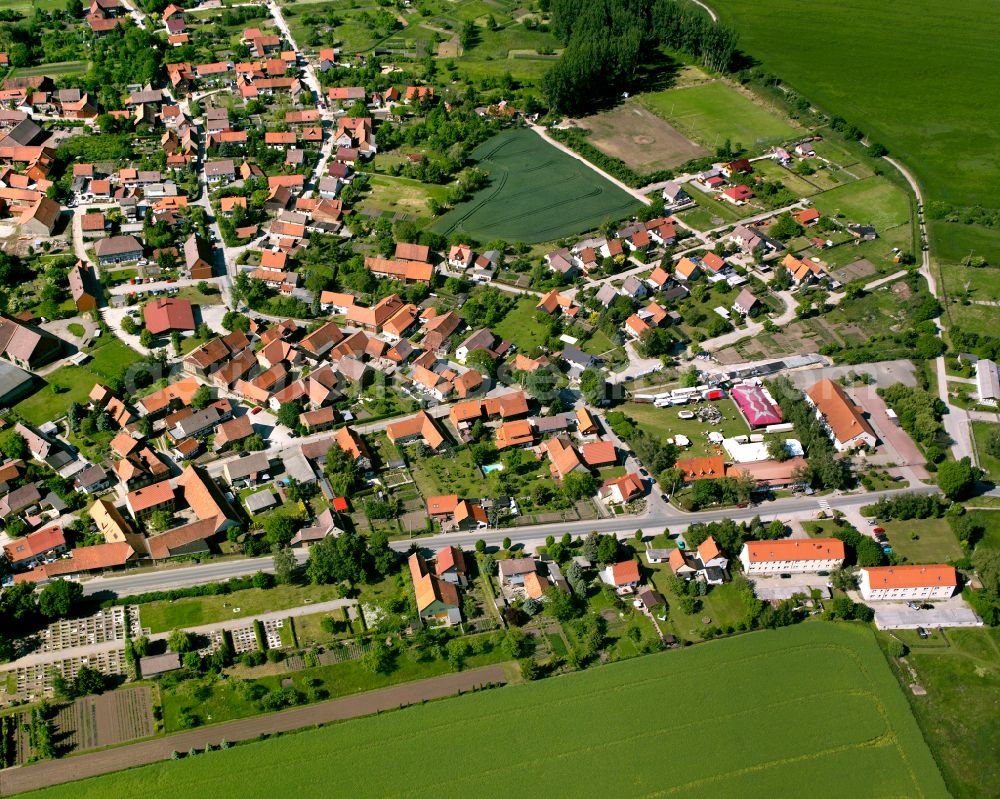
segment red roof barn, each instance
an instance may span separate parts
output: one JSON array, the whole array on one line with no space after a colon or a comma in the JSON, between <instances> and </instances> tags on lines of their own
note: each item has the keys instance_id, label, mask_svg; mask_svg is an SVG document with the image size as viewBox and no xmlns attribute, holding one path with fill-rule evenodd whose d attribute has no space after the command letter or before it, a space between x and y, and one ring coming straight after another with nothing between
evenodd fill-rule
<instances>
[{"instance_id":1,"label":"red roof barn","mask_svg":"<svg viewBox=\"0 0 1000 799\"><path fill-rule=\"evenodd\" d=\"M195 329L195 325L191 303L186 300L171 298L152 301L144 307L144 318L146 327L155 335L174 330L182 331Z\"/></svg>"}]
</instances>

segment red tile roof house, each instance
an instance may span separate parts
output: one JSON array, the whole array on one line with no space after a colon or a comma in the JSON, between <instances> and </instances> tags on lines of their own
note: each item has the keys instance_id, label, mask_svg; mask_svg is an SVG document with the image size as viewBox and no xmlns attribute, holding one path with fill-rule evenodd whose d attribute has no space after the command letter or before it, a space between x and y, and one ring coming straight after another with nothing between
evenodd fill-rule
<instances>
[{"instance_id":1,"label":"red tile roof house","mask_svg":"<svg viewBox=\"0 0 1000 799\"><path fill-rule=\"evenodd\" d=\"M113 542L81 547L71 550L71 558L61 558L49 564L41 565L29 572L15 575L14 582L44 582L61 577L67 577L86 572L101 571L122 566L135 557L136 552L128 542Z\"/></svg>"},{"instance_id":2,"label":"red tile roof house","mask_svg":"<svg viewBox=\"0 0 1000 799\"><path fill-rule=\"evenodd\" d=\"M448 520L452 517L459 502L457 495L437 495L428 497L427 502L427 512L433 521L439 522Z\"/></svg>"},{"instance_id":3,"label":"red tile roof house","mask_svg":"<svg viewBox=\"0 0 1000 799\"><path fill-rule=\"evenodd\" d=\"M584 462L588 467L597 468L616 465L617 461L617 454L613 442L609 441L594 441L583 444L580 449L581 455Z\"/></svg>"},{"instance_id":4,"label":"red tile roof house","mask_svg":"<svg viewBox=\"0 0 1000 799\"><path fill-rule=\"evenodd\" d=\"M437 577L444 581L463 586L467 585L467 571L463 552L460 548L449 546L436 552L434 563L434 570Z\"/></svg>"},{"instance_id":5,"label":"red tile roof house","mask_svg":"<svg viewBox=\"0 0 1000 799\"><path fill-rule=\"evenodd\" d=\"M748 186L742 185L737 185L724 189L720 194L721 197L734 205L741 206L754 196L753 192Z\"/></svg>"},{"instance_id":6,"label":"red tile roof house","mask_svg":"<svg viewBox=\"0 0 1000 799\"><path fill-rule=\"evenodd\" d=\"M191 303L186 300L169 298L149 302L144 308L143 313L146 327L154 336L169 331L195 331L195 325Z\"/></svg>"},{"instance_id":7,"label":"red tile roof house","mask_svg":"<svg viewBox=\"0 0 1000 799\"><path fill-rule=\"evenodd\" d=\"M642 581L638 562L634 560L630 560L610 565L598 572L599 578L606 584L614 587L620 591L629 592L638 586Z\"/></svg>"},{"instance_id":8,"label":"red tile roof house","mask_svg":"<svg viewBox=\"0 0 1000 799\"><path fill-rule=\"evenodd\" d=\"M606 481L599 490L599 495L605 503L625 503L642 495L645 490L641 479L636 473L629 473L619 478Z\"/></svg>"},{"instance_id":9,"label":"red tile roof house","mask_svg":"<svg viewBox=\"0 0 1000 799\"><path fill-rule=\"evenodd\" d=\"M131 491L126 497L126 505L132 515L137 521L141 521L157 510L165 510L172 511L175 506L175 495L168 479L163 481Z\"/></svg>"},{"instance_id":10,"label":"red tile roof house","mask_svg":"<svg viewBox=\"0 0 1000 799\"><path fill-rule=\"evenodd\" d=\"M61 527L54 525L14 540L4 546L4 552L12 568L19 570L27 569L32 567L46 558L65 552L67 548L67 543Z\"/></svg>"}]
</instances>

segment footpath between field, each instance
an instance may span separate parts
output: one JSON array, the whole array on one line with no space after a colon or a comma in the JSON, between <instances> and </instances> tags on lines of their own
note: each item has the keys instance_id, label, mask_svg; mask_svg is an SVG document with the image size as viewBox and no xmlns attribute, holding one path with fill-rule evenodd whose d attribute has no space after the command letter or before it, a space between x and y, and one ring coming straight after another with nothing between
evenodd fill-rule
<instances>
[{"instance_id":1,"label":"footpath between field","mask_svg":"<svg viewBox=\"0 0 1000 799\"><path fill-rule=\"evenodd\" d=\"M0 796L7 796L169 759L173 752L186 752L193 748L202 749L211 744L217 747L224 739L230 743L255 739L261 735L271 735L396 709L425 701L445 698L486 686L507 683L505 663L413 682L268 715L249 718L59 760L49 760L0 772Z\"/></svg>"}]
</instances>

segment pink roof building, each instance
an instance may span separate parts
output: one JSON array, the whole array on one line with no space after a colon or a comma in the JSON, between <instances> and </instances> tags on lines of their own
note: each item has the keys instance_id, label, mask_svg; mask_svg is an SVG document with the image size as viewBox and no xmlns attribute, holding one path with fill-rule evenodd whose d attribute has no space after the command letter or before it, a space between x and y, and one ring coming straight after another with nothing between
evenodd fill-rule
<instances>
[{"instance_id":1,"label":"pink roof building","mask_svg":"<svg viewBox=\"0 0 1000 799\"><path fill-rule=\"evenodd\" d=\"M780 411L765 393L761 387L753 385L737 385L731 389L730 393L749 425L753 428L761 427L781 423L782 419Z\"/></svg>"}]
</instances>

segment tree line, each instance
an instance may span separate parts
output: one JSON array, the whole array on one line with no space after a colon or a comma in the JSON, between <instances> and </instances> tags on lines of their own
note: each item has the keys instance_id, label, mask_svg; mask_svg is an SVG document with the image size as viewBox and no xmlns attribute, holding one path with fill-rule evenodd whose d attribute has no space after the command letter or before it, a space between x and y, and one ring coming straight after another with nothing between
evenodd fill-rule
<instances>
[{"instance_id":1,"label":"tree line","mask_svg":"<svg viewBox=\"0 0 1000 799\"><path fill-rule=\"evenodd\" d=\"M733 28L712 21L700 11L673 0L656 0L652 3L635 0L552 0L553 30L565 45L561 58L543 77L543 90L551 106L558 111L574 114L585 113L616 96L631 86L644 59L649 58L657 48L665 47L682 52L697 59L710 69L725 72L731 68L737 51L738 36Z\"/></svg>"}]
</instances>

